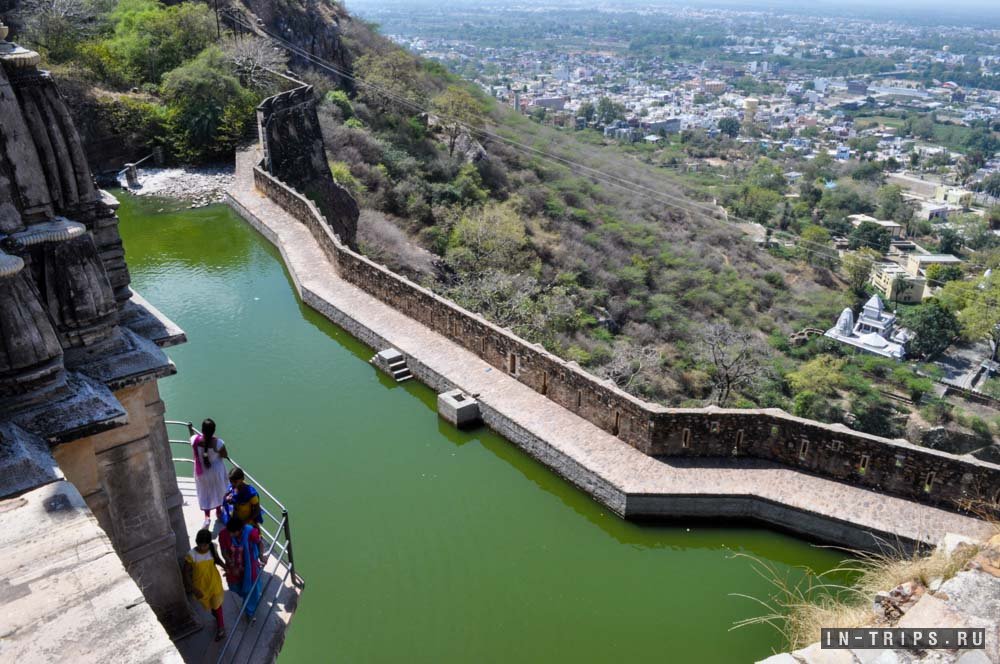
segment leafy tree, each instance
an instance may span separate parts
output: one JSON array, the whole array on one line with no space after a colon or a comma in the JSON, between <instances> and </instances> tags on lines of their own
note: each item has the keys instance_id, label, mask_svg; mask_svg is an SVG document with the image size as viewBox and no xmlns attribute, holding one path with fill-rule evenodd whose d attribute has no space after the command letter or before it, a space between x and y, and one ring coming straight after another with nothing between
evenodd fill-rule
<instances>
[{"instance_id":1,"label":"leafy tree","mask_svg":"<svg viewBox=\"0 0 1000 664\"><path fill-rule=\"evenodd\" d=\"M590 101L582 103L580 107L577 114L578 117L584 117L588 123L593 120L596 114L596 110L593 104Z\"/></svg>"},{"instance_id":2,"label":"leafy tree","mask_svg":"<svg viewBox=\"0 0 1000 664\"><path fill-rule=\"evenodd\" d=\"M886 437L892 437L898 434L898 429L893 420L895 411L890 403L874 394L867 394L854 400L851 404L851 412L855 419L856 428L869 434Z\"/></svg>"},{"instance_id":3,"label":"leafy tree","mask_svg":"<svg viewBox=\"0 0 1000 664\"><path fill-rule=\"evenodd\" d=\"M164 78L162 93L168 104L168 129L176 152L183 160L200 161L222 157L230 154L247 127L253 122L256 98L244 88L230 71L220 49L212 47L205 50L190 62L172 71Z\"/></svg>"},{"instance_id":4,"label":"leafy tree","mask_svg":"<svg viewBox=\"0 0 1000 664\"><path fill-rule=\"evenodd\" d=\"M776 207L782 200L782 196L773 190L746 184L741 189L736 199L731 202L730 207L732 212L735 216L753 221L765 225L770 219Z\"/></svg>"},{"instance_id":5,"label":"leafy tree","mask_svg":"<svg viewBox=\"0 0 1000 664\"><path fill-rule=\"evenodd\" d=\"M818 356L803 364L795 371L789 373L786 377L794 393L809 392L826 397L835 396L838 390L846 386L844 370L847 360L824 354Z\"/></svg>"},{"instance_id":6,"label":"leafy tree","mask_svg":"<svg viewBox=\"0 0 1000 664\"><path fill-rule=\"evenodd\" d=\"M903 315L905 326L915 334L915 338L910 341L907 348L908 352L924 357L932 356L946 348L956 336L960 334L961 328L955 314L942 305L938 299L932 298L922 304L906 310Z\"/></svg>"},{"instance_id":7,"label":"leafy tree","mask_svg":"<svg viewBox=\"0 0 1000 664\"><path fill-rule=\"evenodd\" d=\"M850 233L848 238L850 249L856 249L863 247L869 247L875 249L883 254L889 250L891 243L891 235L888 229L884 228L874 222L864 221Z\"/></svg>"},{"instance_id":8,"label":"leafy tree","mask_svg":"<svg viewBox=\"0 0 1000 664\"><path fill-rule=\"evenodd\" d=\"M823 196L823 191L821 187L816 185L813 181L803 178L800 182L799 186L800 200L807 204L810 209L815 208Z\"/></svg>"},{"instance_id":9,"label":"leafy tree","mask_svg":"<svg viewBox=\"0 0 1000 664\"><path fill-rule=\"evenodd\" d=\"M830 243L831 239L830 234L826 229L816 225L809 225L801 232L801 249L807 261L814 266L830 268L836 263L836 256L833 248Z\"/></svg>"},{"instance_id":10,"label":"leafy tree","mask_svg":"<svg viewBox=\"0 0 1000 664\"><path fill-rule=\"evenodd\" d=\"M993 197L1000 197L1000 173L992 173L983 180L978 187L979 190Z\"/></svg>"},{"instance_id":11,"label":"leafy tree","mask_svg":"<svg viewBox=\"0 0 1000 664\"><path fill-rule=\"evenodd\" d=\"M858 181L874 182L879 183L884 180L883 172L881 166L875 162L868 161L860 164L851 174L852 179Z\"/></svg>"},{"instance_id":12,"label":"leafy tree","mask_svg":"<svg viewBox=\"0 0 1000 664\"><path fill-rule=\"evenodd\" d=\"M945 254L959 254L962 248L962 239L958 232L951 228L943 228L938 233L938 252Z\"/></svg>"},{"instance_id":13,"label":"leafy tree","mask_svg":"<svg viewBox=\"0 0 1000 664\"><path fill-rule=\"evenodd\" d=\"M608 124L617 120L624 119L625 115L625 108L622 104L614 102L609 97L601 97L598 101L596 109L596 116L599 122L603 124Z\"/></svg>"},{"instance_id":14,"label":"leafy tree","mask_svg":"<svg viewBox=\"0 0 1000 664\"><path fill-rule=\"evenodd\" d=\"M962 278L963 274L961 267L957 265L932 264L926 269L925 273L928 280L935 285L943 285L944 283Z\"/></svg>"},{"instance_id":15,"label":"leafy tree","mask_svg":"<svg viewBox=\"0 0 1000 664\"><path fill-rule=\"evenodd\" d=\"M354 64L355 70L366 83L359 88L359 96L367 103L380 109L401 115L415 115L418 108L426 102L427 95L421 81L421 71L418 59L400 49L393 49L384 54L372 52L359 57Z\"/></svg>"},{"instance_id":16,"label":"leafy tree","mask_svg":"<svg viewBox=\"0 0 1000 664\"><path fill-rule=\"evenodd\" d=\"M187 2L167 7L156 0L120 0L110 15L114 34L107 40L91 45L89 62L108 80L121 85L135 85L145 82L160 83L164 75L197 55L217 39L215 22L207 5Z\"/></svg>"},{"instance_id":17,"label":"leafy tree","mask_svg":"<svg viewBox=\"0 0 1000 664\"><path fill-rule=\"evenodd\" d=\"M347 94L342 90L331 90L325 94L324 100L336 106L340 111L342 119L347 120L351 118L355 115L353 106Z\"/></svg>"},{"instance_id":18,"label":"leafy tree","mask_svg":"<svg viewBox=\"0 0 1000 664\"><path fill-rule=\"evenodd\" d=\"M904 198L901 187L897 185L887 185L879 189L876 196L878 206L877 211L879 218L891 220L909 227L914 218L916 207L914 203Z\"/></svg>"},{"instance_id":19,"label":"leafy tree","mask_svg":"<svg viewBox=\"0 0 1000 664\"><path fill-rule=\"evenodd\" d=\"M854 252L848 253L842 257L841 264L852 292L859 297L863 297L866 293L866 288L873 269L873 264L881 257L879 253L869 248L863 247Z\"/></svg>"},{"instance_id":20,"label":"leafy tree","mask_svg":"<svg viewBox=\"0 0 1000 664\"><path fill-rule=\"evenodd\" d=\"M970 339L986 339L991 345L992 349L990 359L996 361L1000 347L1000 275L994 273L987 279L967 291L968 295L967 303L958 316L965 336Z\"/></svg>"},{"instance_id":21,"label":"leafy tree","mask_svg":"<svg viewBox=\"0 0 1000 664\"><path fill-rule=\"evenodd\" d=\"M751 186L770 190L779 193L783 192L787 184L787 182L780 166L769 159L765 158L760 158L748 172L745 179Z\"/></svg>"},{"instance_id":22,"label":"leafy tree","mask_svg":"<svg viewBox=\"0 0 1000 664\"><path fill-rule=\"evenodd\" d=\"M481 207L468 209L461 216L452 230L445 258L446 263L460 275L480 275L489 270L513 272L526 266L527 239L524 221L515 206L517 201L510 200L504 203L488 202Z\"/></svg>"},{"instance_id":23,"label":"leafy tree","mask_svg":"<svg viewBox=\"0 0 1000 664\"><path fill-rule=\"evenodd\" d=\"M726 117L719 120L718 125L720 132L732 138L738 137L741 125L738 119L731 117Z\"/></svg>"},{"instance_id":24,"label":"leafy tree","mask_svg":"<svg viewBox=\"0 0 1000 664\"><path fill-rule=\"evenodd\" d=\"M455 147L459 137L464 133L475 130L482 126L484 110L480 102L463 87L456 85L449 85L444 92L432 100L432 107L434 111L440 114L444 132L448 139L449 156L453 156Z\"/></svg>"}]
</instances>

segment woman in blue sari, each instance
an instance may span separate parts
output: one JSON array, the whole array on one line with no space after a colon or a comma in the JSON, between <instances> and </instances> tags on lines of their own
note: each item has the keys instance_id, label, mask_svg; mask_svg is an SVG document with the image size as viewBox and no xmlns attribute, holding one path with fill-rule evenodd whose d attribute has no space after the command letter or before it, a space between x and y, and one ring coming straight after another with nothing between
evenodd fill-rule
<instances>
[{"instance_id":1,"label":"woman in blue sari","mask_svg":"<svg viewBox=\"0 0 1000 664\"><path fill-rule=\"evenodd\" d=\"M225 529L219 534L219 542L223 557L226 563L226 575L228 586L245 601L247 618L252 620L260 599L262 581L260 577L265 558L261 545L260 530L234 517L229 519Z\"/></svg>"}]
</instances>

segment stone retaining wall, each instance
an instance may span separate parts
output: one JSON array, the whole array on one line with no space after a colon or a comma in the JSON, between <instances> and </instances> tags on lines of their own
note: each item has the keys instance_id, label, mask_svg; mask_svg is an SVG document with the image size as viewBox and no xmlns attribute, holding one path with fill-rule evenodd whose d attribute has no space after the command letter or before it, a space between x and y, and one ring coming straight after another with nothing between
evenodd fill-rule
<instances>
[{"instance_id":1,"label":"stone retaining wall","mask_svg":"<svg viewBox=\"0 0 1000 664\"><path fill-rule=\"evenodd\" d=\"M340 275L344 279L471 352L545 396L643 452L652 456L743 457L770 460L811 473L894 494L923 503L957 510L965 500L996 502L1000 497L1000 466L916 446L903 440L891 440L853 431L842 425L830 425L794 417L778 409L672 409L642 401L566 361L464 309L359 254L343 244L311 200L266 171L266 161L254 168L254 183L261 192L307 226ZM269 132L261 132L266 151Z\"/></svg>"}]
</instances>

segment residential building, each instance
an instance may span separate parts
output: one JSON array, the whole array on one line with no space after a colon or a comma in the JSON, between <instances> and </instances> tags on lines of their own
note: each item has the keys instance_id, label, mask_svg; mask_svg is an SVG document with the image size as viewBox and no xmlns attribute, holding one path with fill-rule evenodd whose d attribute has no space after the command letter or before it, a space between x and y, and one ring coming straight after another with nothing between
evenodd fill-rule
<instances>
[{"instance_id":1,"label":"residential building","mask_svg":"<svg viewBox=\"0 0 1000 664\"><path fill-rule=\"evenodd\" d=\"M888 301L900 303L919 303L925 295L926 285L926 280L923 276L913 277L904 268L894 263L878 263L874 266L870 282Z\"/></svg>"},{"instance_id":2,"label":"residential building","mask_svg":"<svg viewBox=\"0 0 1000 664\"><path fill-rule=\"evenodd\" d=\"M914 277L924 276L925 270L931 265L937 264L944 265L960 265L962 260L950 254L911 254L907 256L905 268L907 273Z\"/></svg>"},{"instance_id":3,"label":"residential building","mask_svg":"<svg viewBox=\"0 0 1000 664\"><path fill-rule=\"evenodd\" d=\"M882 220L863 214L856 214L848 216L848 219L854 227L858 227L864 222L868 222L873 223L889 231L892 240L897 240L902 238L905 233L905 228L899 223L887 220Z\"/></svg>"}]
</instances>

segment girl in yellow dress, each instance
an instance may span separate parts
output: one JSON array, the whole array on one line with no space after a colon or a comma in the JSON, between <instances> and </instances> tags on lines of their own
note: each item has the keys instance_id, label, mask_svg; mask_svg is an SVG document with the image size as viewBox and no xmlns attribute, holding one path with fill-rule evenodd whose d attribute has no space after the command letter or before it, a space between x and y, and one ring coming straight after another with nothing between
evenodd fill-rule
<instances>
[{"instance_id":1,"label":"girl in yellow dress","mask_svg":"<svg viewBox=\"0 0 1000 664\"><path fill-rule=\"evenodd\" d=\"M216 565L224 567L224 563L218 555L209 530L203 529L197 533L195 540L196 546L185 556L183 570L186 589L207 609L213 613L217 624L216 642L225 637L225 631L222 607L224 595L221 577Z\"/></svg>"}]
</instances>

